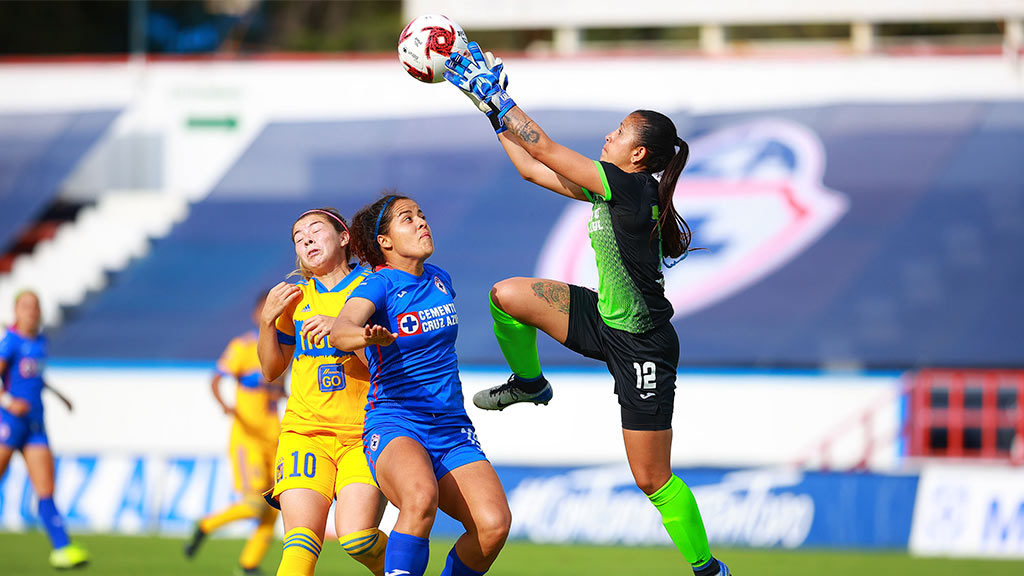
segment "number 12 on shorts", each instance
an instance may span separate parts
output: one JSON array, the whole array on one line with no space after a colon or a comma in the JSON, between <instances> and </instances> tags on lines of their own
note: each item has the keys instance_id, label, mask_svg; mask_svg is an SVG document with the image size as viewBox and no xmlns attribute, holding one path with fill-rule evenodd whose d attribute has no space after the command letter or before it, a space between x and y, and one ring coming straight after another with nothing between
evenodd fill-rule
<instances>
[{"instance_id":1,"label":"number 12 on shorts","mask_svg":"<svg viewBox=\"0 0 1024 576\"><path fill-rule=\"evenodd\" d=\"M656 366L654 362L647 361L642 364L634 361L633 366L636 372L637 381L636 388L643 390L653 390L657 388L656 373Z\"/></svg>"}]
</instances>

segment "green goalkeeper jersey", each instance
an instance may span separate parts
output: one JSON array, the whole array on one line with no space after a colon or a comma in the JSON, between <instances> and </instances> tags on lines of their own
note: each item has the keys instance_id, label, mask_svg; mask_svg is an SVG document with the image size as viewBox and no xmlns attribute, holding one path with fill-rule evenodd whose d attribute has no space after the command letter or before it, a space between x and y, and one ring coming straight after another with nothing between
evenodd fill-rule
<instances>
[{"instance_id":1,"label":"green goalkeeper jersey","mask_svg":"<svg viewBox=\"0 0 1024 576\"><path fill-rule=\"evenodd\" d=\"M642 333L671 321L673 313L671 304L664 295L664 277L662 271L661 237L658 225L658 182L652 175L643 172L627 173L610 163L594 161L601 175L604 190L597 193L584 190L593 205L592 216L588 224L589 237L595 252L599 279L598 292L598 310L604 322L610 327L633 333Z\"/></svg>"}]
</instances>

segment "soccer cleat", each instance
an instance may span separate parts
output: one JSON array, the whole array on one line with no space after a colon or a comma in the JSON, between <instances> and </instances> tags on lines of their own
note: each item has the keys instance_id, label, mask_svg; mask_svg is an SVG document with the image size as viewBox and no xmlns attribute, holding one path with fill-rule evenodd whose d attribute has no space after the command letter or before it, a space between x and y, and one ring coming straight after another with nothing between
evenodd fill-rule
<instances>
[{"instance_id":1,"label":"soccer cleat","mask_svg":"<svg viewBox=\"0 0 1024 576\"><path fill-rule=\"evenodd\" d=\"M713 557L703 565L699 567L693 567L694 576L731 576L731 571L725 563Z\"/></svg>"},{"instance_id":2,"label":"soccer cleat","mask_svg":"<svg viewBox=\"0 0 1024 576\"><path fill-rule=\"evenodd\" d=\"M185 544L183 551L186 558L190 559L194 557L203 541L204 541L207 535L197 524L191 538Z\"/></svg>"},{"instance_id":3,"label":"soccer cleat","mask_svg":"<svg viewBox=\"0 0 1024 576\"><path fill-rule=\"evenodd\" d=\"M89 556L86 550L77 544L71 543L61 548L51 551L49 558L49 562L51 566L57 569L70 569L83 567L89 563Z\"/></svg>"},{"instance_id":4,"label":"soccer cleat","mask_svg":"<svg viewBox=\"0 0 1024 576\"><path fill-rule=\"evenodd\" d=\"M265 576L265 574L259 567L247 568L241 566L237 566L235 572L236 576Z\"/></svg>"},{"instance_id":5,"label":"soccer cleat","mask_svg":"<svg viewBox=\"0 0 1024 576\"><path fill-rule=\"evenodd\" d=\"M547 405L553 396L553 391L547 380L541 377L540 381L544 384L538 392L528 392L521 389L524 383L514 373L505 384L480 391L474 395L473 400L475 407L486 410L501 410L515 403L528 402Z\"/></svg>"}]
</instances>

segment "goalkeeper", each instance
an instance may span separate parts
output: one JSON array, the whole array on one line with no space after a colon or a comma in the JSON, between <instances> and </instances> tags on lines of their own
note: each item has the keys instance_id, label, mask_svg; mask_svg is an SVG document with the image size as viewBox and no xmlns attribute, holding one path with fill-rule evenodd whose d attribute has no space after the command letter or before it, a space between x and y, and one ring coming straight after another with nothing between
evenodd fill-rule
<instances>
[{"instance_id":1,"label":"goalkeeper","mask_svg":"<svg viewBox=\"0 0 1024 576\"><path fill-rule=\"evenodd\" d=\"M489 118L507 155L525 180L570 198L594 205L588 230L596 256L599 280L597 292L566 283L536 278L510 278L495 284L489 295L496 339L513 373L506 384L476 393L473 404L482 409L499 410L517 402L548 403L553 391L541 371L536 345L537 328L575 352L605 362L613 378L620 407L625 451L636 483L661 513L666 530L697 576L729 576L729 567L712 556L700 512L690 488L671 471L672 419L680 340L671 322L674 310L664 294L663 258L683 259L688 252L691 236L689 227L673 206L672 196L688 157L688 145L679 137L671 119L657 112L637 109L606 135L600 158L596 162L555 142L509 97L502 63L483 53L475 42L469 43L469 58L456 53L447 60L445 78L468 95Z\"/></svg>"}]
</instances>

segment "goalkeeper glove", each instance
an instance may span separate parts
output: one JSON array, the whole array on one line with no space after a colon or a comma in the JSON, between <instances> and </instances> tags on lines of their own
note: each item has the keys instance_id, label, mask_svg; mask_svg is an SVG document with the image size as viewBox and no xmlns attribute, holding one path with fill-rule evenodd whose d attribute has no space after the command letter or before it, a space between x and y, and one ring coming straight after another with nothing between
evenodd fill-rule
<instances>
[{"instance_id":1,"label":"goalkeeper glove","mask_svg":"<svg viewBox=\"0 0 1024 576\"><path fill-rule=\"evenodd\" d=\"M500 58L495 59L490 52L484 54L476 42L470 42L468 46L470 58L452 52L445 64L446 68L444 78L462 90L488 118L497 133L502 133L505 129L502 118L516 104L504 90L509 83Z\"/></svg>"}]
</instances>

